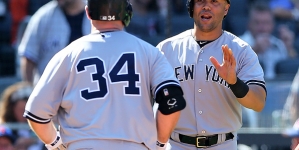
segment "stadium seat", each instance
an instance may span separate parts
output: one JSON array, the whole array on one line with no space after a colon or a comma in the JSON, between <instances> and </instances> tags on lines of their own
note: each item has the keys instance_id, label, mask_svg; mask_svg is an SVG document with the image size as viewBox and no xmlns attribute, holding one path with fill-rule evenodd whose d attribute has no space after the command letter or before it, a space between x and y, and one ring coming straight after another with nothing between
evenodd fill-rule
<instances>
[{"instance_id":1,"label":"stadium seat","mask_svg":"<svg viewBox=\"0 0 299 150\"><path fill-rule=\"evenodd\" d=\"M295 75L299 67L299 60L298 58L296 59L291 59L283 60L277 63L275 69L276 73L278 77L287 76L288 76L292 79Z\"/></svg>"}]
</instances>

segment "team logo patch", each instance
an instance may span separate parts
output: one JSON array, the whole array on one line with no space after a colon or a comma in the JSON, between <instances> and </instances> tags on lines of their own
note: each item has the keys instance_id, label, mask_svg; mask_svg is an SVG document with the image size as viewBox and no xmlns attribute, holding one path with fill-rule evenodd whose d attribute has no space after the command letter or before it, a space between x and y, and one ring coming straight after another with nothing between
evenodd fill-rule
<instances>
[{"instance_id":1,"label":"team logo patch","mask_svg":"<svg viewBox=\"0 0 299 150\"><path fill-rule=\"evenodd\" d=\"M169 106L174 106L177 102L178 101L174 98L172 98L168 100L167 103Z\"/></svg>"}]
</instances>

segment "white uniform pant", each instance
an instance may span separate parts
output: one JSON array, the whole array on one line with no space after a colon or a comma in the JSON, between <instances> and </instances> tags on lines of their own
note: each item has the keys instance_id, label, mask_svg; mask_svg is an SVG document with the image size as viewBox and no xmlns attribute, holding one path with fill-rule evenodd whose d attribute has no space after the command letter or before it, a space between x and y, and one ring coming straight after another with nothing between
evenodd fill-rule
<instances>
[{"instance_id":1,"label":"white uniform pant","mask_svg":"<svg viewBox=\"0 0 299 150\"><path fill-rule=\"evenodd\" d=\"M81 140L83 141L79 141L68 144L67 149L68 150L148 150L148 149L144 144L132 142L120 140Z\"/></svg>"}]
</instances>

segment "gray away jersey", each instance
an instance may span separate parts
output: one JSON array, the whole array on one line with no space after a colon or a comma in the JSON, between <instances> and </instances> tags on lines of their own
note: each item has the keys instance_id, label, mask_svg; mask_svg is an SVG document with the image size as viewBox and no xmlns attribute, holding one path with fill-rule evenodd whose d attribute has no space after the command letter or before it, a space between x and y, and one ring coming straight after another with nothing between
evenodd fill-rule
<instances>
[{"instance_id":1,"label":"gray away jersey","mask_svg":"<svg viewBox=\"0 0 299 150\"><path fill-rule=\"evenodd\" d=\"M26 29L22 40L18 48L18 52L20 56L24 56L34 62L37 66L36 65L39 77L43 72L47 64L50 60L56 53L62 49L67 46L71 33L69 25L62 10L57 1L51 1L43 6L32 16L28 25ZM90 20L84 15L82 26L82 31L83 35L89 34L91 30Z\"/></svg>"},{"instance_id":2,"label":"gray away jersey","mask_svg":"<svg viewBox=\"0 0 299 150\"><path fill-rule=\"evenodd\" d=\"M225 133L237 131L241 127L242 121L241 115L242 113L241 106L232 92L229 88L228 83L219 76L215 68L209 59L213 55L219 62L221 64L223 60L223 55L221 47L223 44L227 44L229 48L231 48L236 61L236 72L238 77L247 84L254 84L259 85L265 88L264 75L263 71L259 63L257 55L255 53L249 45L231 33L224 31L220 37L214 41L200 48L198 44L193 38L191 29L187 31L161 42L157 46L164 54L171 64L184 92L184 96L187 102L186 109L182 110L180 119L174 131L183 134L192 136L201 135L205 136L209 135Z\"/></svg>"},{"instance_id":3,"label":"gray away jersey","mask_svg":"<svg viewBox=\"0 0 299 150\"><path fill-rule=\"evenodd\" d=\"M72 43L53 57L49 63L30 97L26 106L25 117L39 123L48 123L53 116L58 115L58 121L61 126L63 143L68 143L85 139L112 139L125 140L140 143L144 143L149 149L156 149L155 144L157 136L156 127L152 105L152 99L155 95L156 91L164 86L169 85L179 86L179 83L174 74L172 68L167 60L157 48L123 31L90 34Z\"/></svg>"}]
</instances>

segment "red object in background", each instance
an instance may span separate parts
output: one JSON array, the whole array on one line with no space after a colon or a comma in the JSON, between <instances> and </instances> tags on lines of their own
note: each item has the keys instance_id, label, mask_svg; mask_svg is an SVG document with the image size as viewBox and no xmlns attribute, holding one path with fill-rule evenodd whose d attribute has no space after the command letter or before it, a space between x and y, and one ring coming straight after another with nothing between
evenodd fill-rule
<instances>
[{"instance_id":1,"label":"red object in background","mask_svg":"<svg viewBox=\"0 0 299 150\"><path fill-rule=\"evenodd\" d=\"M20 23L28 13L28 6L29 0L9 0L9 9L11 13L13 22L12 24L11 39L11 43L14 44L16 37L18 29Z\"/></svg>"}]
</instances>

